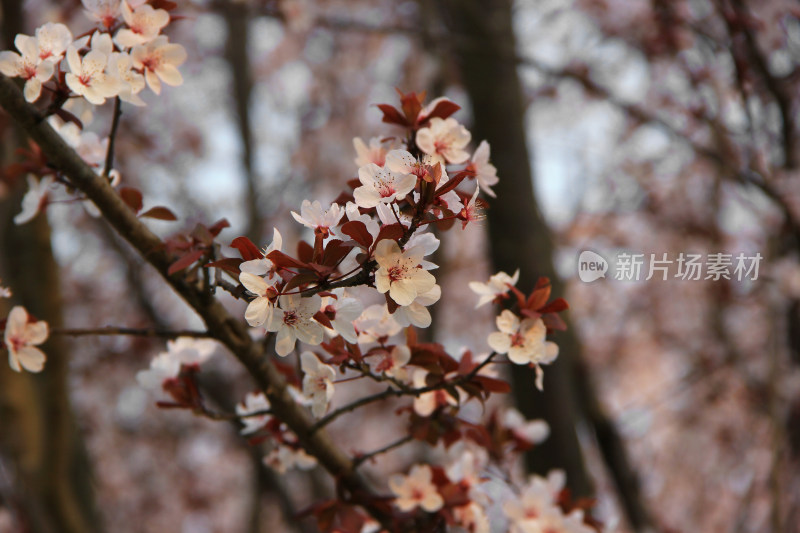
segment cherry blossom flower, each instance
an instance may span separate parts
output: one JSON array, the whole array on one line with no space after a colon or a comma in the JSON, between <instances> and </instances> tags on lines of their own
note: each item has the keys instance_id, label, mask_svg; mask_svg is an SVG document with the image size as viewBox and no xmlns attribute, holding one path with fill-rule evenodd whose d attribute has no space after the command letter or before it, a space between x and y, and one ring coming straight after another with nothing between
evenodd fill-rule
<instances>
[{"instance_id":1,"label":"cherry blossom flower","mask_svg":"<svg viewBox=\"0 0 800 533\"><path fill-rule=\"evenodd\" d=\"M405 327L412 325L422 328L426 328L430 326L432 320L430 312L427 307L439 301L441 297L441 287L435 284L430 290L418 295L410 305L398 307L393 316L400 326Z\"/></svg>"},{"instance_id":2,"label":"cherry blossom flower","mask_svg":"<svg viewBox=\"0 0 800 533\"><path fill-rule=\"evenodd\" d=\"M459 400L443 389L432 390L421 394L414 399L413 406L414 411L420 416L424 417L428 417L438 408L445 405L458 406ZM425 388L427 385L426 381L427 371L420 369L413 374L413 384L415 388ZM452 389L459 395L458 389Z\"/></svg>"},{"instance_id":3,"label":"cherry blossom flower","mask_svg":"<svg viewBox=\"0 0 800 533\"><path fill-rule=\"evenodd\" d=\"M296 295L281 295L279 302L279 308L275 308L270 317L267 327L268 331L277 332L276 345L276 351L279 356L287 356L294 348L297 340L317 346L323 339L323 331L322 326L312 318L320 309L321 300L320 296L315 294L307 298Z\"/></svg>"},{"instance_id":4,"label":"cherry blossom flower","mask_svg":"<svg viewBox=\"0 0 800 533\"><path fill-rule=\"evenodd\" d=\"M357 137L353 139L353 143L357 156L354 160L356 166L361 167L372 163L378 166L383 167L386 161L386 157L392 145L387 147L380 137L374 137L369 140L369 145L365 144L361 138Z\"/></svg>"},{"instance_id":5,"label":"cherry blossom flower","mask_svg":"<svg viewBox=\"0 0 800 533\"><path fill-rule=\"evenodd\" d=\"M411 470L408 476L397 474L391 476L389 480L389 487L396 496L394 503L401 511L408 512L419 507L428 512L436 512L444 506L444 500L432 480L432 469L427 465L415 465Z\"/></svg>"},{"instance_id":6,"label":"cherry blossom flower","mask_svg":"<svg viewBox=\"0 0 800 533\"><path fill-rule=\"evenodd\" d=\"M171 86L177 86L183 84L183 79L177 67L181 65L187 58L186 50L181 45L169 43L167 36L159 36L154 40L143 45L136 46L132 49L131 54L135 68L144 70L145 79L149 88L156 94L161 94L161 82Z\"/></svg>"},{"instance_id":7,"label":"cherry blossom flower","mask_svg":"<svg viewBox=\"0 0 800 533\"><path fill-rule=\"evenodd\" d=\"M375 372L383 372L386 376L393 377L401 381L406 381L408 377L407 371L404 367L410 362L411 352L407 345L396 345L387 353L385 358L375 367Z\"/></svg>"},{"instance_id":8,"label":"cherry blossom flower","mask_svg":"<svg viewBox=\"0 0 800 533\"><path fill-rule=\"evenodd\" d=\"M482 211L482 202L477 199L480 189L481 188L476 187L475 191L467 205L462 208L458 216L462 221L462 230L466 227L469 222L477 222L483 220L485 216Z\"/></svg>"},{"instance_id":9,"label":"cherry blossom flower","mask_svg":"<svg viewBox=\"0 0 800 533\"><path fill-rule=\"evenodd\" d=\"M236 405L236 414L240 416L240 419L244 425L240 432L243 435L253 434L263 428L269 421L271 416L264 412L270 410L270 404L265 395L261 392L252 392L246 394L244 402ZM257 415L255 413L264 413Z\"/></svg>"},{"instance_id":10,"label":"cherry blossom flower","mask_svg":"<svg viewBox=\"0 0 800 533\"><path fill-rule=\"evenodd\" d=\"M277 295L277 291L273 288L273 284L266 280L261 276L245 272L240 272L239 280L247 290L256 295L256 298L249 303L245 312L245 318L249 325L253 327L259 327L270 321L274 308L273 301Z\"/></svg>"},{"instance_id":11,"label":"cherry blossom flower","mask_svg":"<svg viewBox=\"0 0 800 533\"><path fill-rule=\"evenodd\" d=\"M145 88L145 81L144 77L133 69L133 59L129 54L116 52L111 54L108 68L120 81L119 97L122 101L130 103L137 106L144 106L145 102L137 95Z\"/></svg>"},{"instance_id":12,"label":"cherry blossom flower","mask_svg":"<svg viewBox=\"0 0 800 533\"><path fill-rule=\"evenodd\" d=\"M342 336L347 342L356 343L358 338L357 334L355 330L354 321L360 316L363 311L363 306L360 301L354 298L346 297L342 288L332 291L338 298L324 297L321 311L326 314L330 320L333 327L333 332ZM326 331L331 331L327 327Z\"/></svg>"},{"instance_id":13,"label":"cherry blossom flower","mask_svg":"<svg viewBox=\"0 0 800 533\"><path fill-rule=\"evenodd\" d=\"M178 376L182 365L200 365L214 355L217 345L215 341L208 339L196 339L189 337L179 337L178 339L167 341L167 352L161 352L152 360L149 369L137 372L136 379L143 388L150 390L160 390L165 380L172 379Z\"/></svg>"},{"instance_id":14,"label":"cherry blossom flower","mask_svg":"<svg viewBox=\"0 0 800 533\"><path fill-rule=\"evenodd\" d=\"M466 505L454 508L454 518L459 525L471 533L488 533L491 531L489 519L485 509L479 504L473 501Z\"/></svg>"},{"instance_id":15,"label":"cherry blossom flower","mask_svg":"<svg viewBox=\"0 0 800 533\"><path fill-rule=\"evenodd\" d=\"M10 288L3 286L0 285L0 298L11 298L12 296L12 292Z\"/></svg>"},{"instance_id":16,"label":"cherry blossom flower","mask_svg":"<svg viewBox=\"0 0 800 533\"><path fill-rule=\"evenodd\" d=\"M410 305L418 296L432 289L435 284L435 278L420 266L424 252L421 246L411 247L405 251L401 250L396 241L386 239L379 242L375 251L375 258L379 266L375 276L376 289L382 294L388 292L391 298L399 305Z\"/></svg>"},{"instance_id":17,"label":"cherry blossom flower","mask_svg":"<svg viewBox=\"0 0 800 533\"><path fill-rule=\"evenodd\" d=\"M550 433L550 428L546 421L542 420L526 420L522 414L515 408L510 408L505 411L502 420L503 426L513 433L516 438L531 444L538 444L546 440Z\"/></svg>"},{"instance_id":18,"label":"cherry blossom flower","mask_svg":"<svg viewBox=\"0 0 800 533\"><path fill-rule=\"evenodd\" d=\"M48 324L44 321L33 321L29 316L25 308L21 306L15 306L11 309L6 322L4 336L4 342L9 354L9 365L15 371L20 373L23 368L29 372L38 373L43 369L46 359L45 355L37 346L45 342L49 334Z\"/></svg>"},{"instance_id":19,"label":"cherry blossom flower","mask_svg":"<svg viewBox=\"0 0 800 533\"><path fill-rule=\"evenodd\" d=\"M442 119L434 116L430 121L428 127L422 128L417 132L416 139L417 146L424 152L432 156L442 163L462 164L469 159L469 155L464 149L471 139L471 133L453 118Z\"/></svg>"},{"instance_id":20,"label":"cherry blossom flower","mask_svg":"<svg viewBox=\"0 0 800 533\"><path fill-rule=\"evenodd\" d=\"M29 174L27 180L29 189L23 197L22 202L22 211L13 218L16 225L21 225L26 223L33 219L44 207L47 204L50 188L54 182L53 176L47 176L37 181L34 176Z\"/></svg>"},{"instance_id":21,"label":"cherry blossom flower","mask_svg":"<svg viewBox=\"0 0 800 533\"><path fill-rule=\"evenodd\" d=\"M62 59L68 46L72 41L72 35L69 29L64 24L58 23L47 23L35 30L35 37L21 36L30 39L34 39L38 52L39 58L43 61L49 61L55 65Z\"/></svg>"},{"instance_id":22,"label":"cherry blossom flower","mask_svg":"<svg viewBox=\"0 0 800 533\"><path fill-rule=\"evenodd\" d=\"M354 325L358 333L358 344L367 344L373 342L385 343L388 339L401 331L402 327L398 324L393 315L389 313L387 306L384 304L375 304L365 309L359 318L355 321Z\"/></svg>"},{"instance_id":23,"label":"cherry blossom flower","mask_svg":"<svg viewBox=\"0 0 800 533\"><path fill-rule=\"evenodd\" d=\"M396 200L401 200L414 189L417 179L413 174L399 174L378 165L371 163L360 168L358 174L362 185L356 188L353 193L356 204L361 207L368 208L374 207L380 203L390 203Z\"/></svg>"},{"instance_id":24,"label":"cherry blossom flower","mask_svg":"<svg viewBox=\"0 0 800 533\"><path fill-rule=\"evenodd\" d=\"M262 459L265 466L270 467L280 474L285 474L289 469L296 468L303 470L308 470L314 468L317 463L316 458L307 454L302 448L295 448L285 445L278 445L270 451L270 453Z\"/></svg>"},{"instance_id":25,"label":"cherry blossom flower","mask_svg":"<svg viewBox=\"0 0 800 533\"><path fill-rule=\"evenodd\" d=\"M301 214L299 215L293 211L291 213L292 217L301 224L314 230L315 234L319 233L325 237L331 234L331 228L336 227L345 213L338 204L334 203L326 210L322 210L322 204L318 201L311 202L308 200L303 200L301 207Z\"/></svg>"},{"instance_id":26,"label":"cherry blossom flower","mask_svg":"<svg viewBox=\"0 0 800 533\"><path fill-rule=\"evenodd\" d=\"M120 9L120 0L82 0L82 4L86 10L87 16L107 29L112 28L121 14Z\"/></svg>"},{"instance_id":27,"label":"cherry blossom flower","mask_svg":"<svg viewBox=\"0 0 800 533\"><path fill-rule=\"evenodd\" d=\"M517 269L512 277L504 272L499 272L491 276L488 283L484 283L473 281L469 283L469 288L474 292L479 295L479 300L475 307L476 309L486 304L496 300L502 295L506 295L512 285L513 286L518 282L519 276L519 269Z\"/></svg>"},{"instance_id":28,"label":"cherry blossom flower","mask_svg":"<svg viewBox=\"0 0 800 533\"><path fill-rule=\"evenodd\" d=\"M497 195L491 190L491 186L497 184L499 180L495 166L489 163L490 149L488 142L483 140L474 153L466 169L474 173L474 177L478 182L479 188L494 199Z\"/></svg>"},{"instance_id":29,"label":"cherry blossom flower","mask_svg":"<svg viewBox=\"0 0 800 533\"><path fill-rule=\"evenodd\" d=\"M402 213L397 213L397 211L392 205L381 203L379 203L375 208L379 219L383 225L387 225L399 223L407 228L410 226L412 219L409 215Z\"/></svg>"},{"instance_id":30,"label":"cherry blossom flower","mask_svg":"<svg viewBox=\"0 0 800 533\"><path fill-rule=\"evenodd\" d=\"M170 17L168 12L162 9L154 9L150 4L142 4L133 11L126 1L122 1L122 13L124 21L128 27L120 29L113 40L122 48L129 48L147 43L157 38L160 32L169 22Z\"/></svg>"},{"instance_id":31,"label":"cherry blossom flower","mask_svg":"<svg viewBox=\"0 0 800 533\"><path fill-rule=\"evenodd\" d=\"M81 58L75 45L70 45L67 49L67 60L70 70L66 75L66 83L71 90L78 95L82 96L91 103L97 105L102 105L106 99L117 95L120 89L120 80L106 72L109 55L100 50L106 48L102 44L94 45L97 39L93 39L93 46L91 51Z\"/></svg>"},{"instance_id":32,"label":"cherry blossom flower","mask_svg":"<svg viewBox=\"0 0 800 533\"><path fill-rule=\"evenodd\" d=\"M521 321L515 314L508 310L504 310L496 320L499 331L489 334L488 341L490 347L498 353L503 354L507 353L510 360L516 364L533 364L536 368L536 386L541 390L543 386L543 373L539 364L547 364L555 360L558 354L558 347L555 343L545 340L546 328L541 318L534 319L528 318Z\"/></svg>"},{"instance_id":33,"label":"cherry blossom flower","mask_svg":"<svg viewBox=\"0 0 800 533\"><path fill-rule=\"evenodd\" d=\"M334 393L334 388L333 381L335 377L335 370L330 366L320 361L316 355L310 352L303 352L301 355L301 367L304 373L303 384L303 394L312 401L312 414L318 418L324 415L327 409L329 403Z\"/></svg>"},{"instance_id":34,"label":"cherry blossom flower","mask_svg":"<svg viewBox=\"0 0 800 533\"><path fill-rule=\"evenodd\" d=\"M54 62L42 60L39 55L39 50L35 38L20 34L15 37L15 46L22 55L15 52L7 51L0 52L0 72L4 75L10 77L20 77L26 81L23 90L26 101L33 102L37 100L41 93L42 84L51 78L54 72Z\"/></svg>"},{"instance_id":35,"label":"cherry blossom flower","mask_svg":"<svg viewBox=\"0 0 800 533\"><path fill-rule=\"evenodd\" d=\"M439 248L441 242L433 233L417 230L406 243L405 249L410 249L416 247L421 248L424 257L425 256L432 254ZM438 265L423 259L419 263L422 268L426 270L438 269Z\"/></svg>"}]
</instances>

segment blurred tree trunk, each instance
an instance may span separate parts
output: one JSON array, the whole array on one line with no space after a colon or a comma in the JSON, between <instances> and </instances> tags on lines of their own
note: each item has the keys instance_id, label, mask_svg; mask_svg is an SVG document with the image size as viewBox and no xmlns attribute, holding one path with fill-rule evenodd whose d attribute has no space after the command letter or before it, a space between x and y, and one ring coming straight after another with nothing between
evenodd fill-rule
<instances>
[{"instance_id":1,"label":"blurred tree trunk","mask_svg":"<svg viewBox=\"0 0 800 533\"><path fill-rule=\"evenodd\" d=\"M520 268L519 289L531 291L539 276L548 276L552 281L554 294L563 294L563 288L555 273L552 261L553 245L549 231L538 208L534 194L524 123L525 107L514 54L515 46L511 22L511 6L509 0L442 0L446 22L454 35L456 56L461 69L461 78L471 101L474 116L473 133L475 139L486 139L491 145L491 159L501 179L495 189L497 196L488 212L489 237L494 268L510 273ZM545 369L545 392L539 392L534 385L534 373L531 369L514 366L512 374L514 396L520 410L529 418L544 418L552 429L550 438L525 457L530 471L545 474L554 467L566 470L569 487L575 496L589 496L593 491L577 438L576 425L580 419L573 376L578 347L577 339L571 330L557 336L561 354L556 363Z\"/></svg>"},{"instance_id":2,"label":"blurred tree trunk","mask_svg":"<svg viewBox=\"0 0 800 533\"><path fill-rule=\"evenodd\" d=\"M24 531L37 533L48 532L91 533L100 531L95 509L87 458L72 411L68 391L68 355L64 341L56 336L42 346L48 357L44 372L37 375L13 372L4 360L0 365L0 451L12 460L11 476L15 483L12 505ZM52 253L47 217L41 215L27 224L17 227L13 222L13 215L20 211L21 199L26 190L25 179L20 179L9 185L8 195L0 202L0 277L14 292L11 300L0 301L0 315L5 316L12 305L24 305L31 314L48 322L51 327L59 327L62 322L62 304L57 265ZM2 0L2 35L3 49L13 49L13 39L22 27L21 3L11 0ZM1 133L3 150L0 156L2 167L9 163L20 136L8 126Z\"/></svg>"}]
</instances>

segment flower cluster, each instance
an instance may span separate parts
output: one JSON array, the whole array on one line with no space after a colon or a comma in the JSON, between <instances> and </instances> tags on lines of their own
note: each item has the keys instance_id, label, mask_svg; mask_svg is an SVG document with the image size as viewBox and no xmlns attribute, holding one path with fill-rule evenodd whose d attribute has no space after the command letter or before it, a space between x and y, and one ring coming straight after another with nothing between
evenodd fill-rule
<instances>
[{"instance_id":1,"label":"flower cluster","mask_svg":"<svg viewBox=\"0 0 800 533\"><path fill-rule=\"evenodd\" d=\"M9 364L14 371L19 372L23 369L36 373L43 369L46 358L45 354L37 347L46 341L49 335L49 327L45 321L38 321L29 315L25 308L21 306L14 306L5 321L4 332L4 344L9 353ZM9 290L1 288L6 293L10 294Z\"/></svg>"}]
</instances>

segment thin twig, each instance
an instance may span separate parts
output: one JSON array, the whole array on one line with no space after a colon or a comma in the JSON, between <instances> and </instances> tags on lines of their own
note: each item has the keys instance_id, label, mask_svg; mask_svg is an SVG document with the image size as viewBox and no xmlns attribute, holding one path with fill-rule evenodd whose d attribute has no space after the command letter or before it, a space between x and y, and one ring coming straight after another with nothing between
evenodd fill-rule
<instances>
[{"instance_id":1,"label":"thin twig","mask_svg":"<svg viewBox=\"0 0 800 533\"><path fill-rule=\"evenodd\" d=\"M407 435L377 450L355 457L353 461L354 468L357 468L367 461L372 459L377 456L383 454L414 440L412 435Z\"/></svg>"},{"instance_id":2,"label":"thin twig","mask_svg":"<svg viewBox=\"0 0 800 533\"><path fill-rule=\"evenodd\" d=\"M114 159L114 155L115 141L122 112L121 109L121 101L119 97L116 97L114 101L113 116L112 123L104 166L102 177L108 178L110 172L112 168Z\"/></svg>"},{"instance_id":3,"label":"thin twig","mask_svg":"<svg viewBox=\"0 0 800 533\"><path fill-rule=\"evenodd\" d=\"M77 336L109 336L114 335L171 338L185 337L200 338L212 338L213 335L206 331L192 330L167 330L152 328L132 328L111 326L100 328L91 328L87 329L77 328L54 328L50 330L50 335Z\"/></svg>"}]
</instances>

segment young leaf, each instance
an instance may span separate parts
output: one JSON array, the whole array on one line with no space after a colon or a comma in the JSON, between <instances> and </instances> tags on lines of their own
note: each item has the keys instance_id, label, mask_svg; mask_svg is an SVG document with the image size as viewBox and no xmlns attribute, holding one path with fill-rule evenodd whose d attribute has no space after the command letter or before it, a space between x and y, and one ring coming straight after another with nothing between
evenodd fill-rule
<instances>
[{"instance_id":1,"label":"young leaf","mask_svg":"<svg viewBox=\"0 0 800 533\"><path fill-rule=\"evenodd\" d=\"M244 261L248 261L252 260L261 259L264 257L260 250L254 245L250 239L244 236L235 238L230 244L230 247L236 248L240 253Z\"/></svg>"},{"instance_id":2,"label":"young leaf","mask_svg":"<svg viewBox=\"0 0 800 533\"><path fill-rule=\"evenodd\" d=\"M161 206L156 206L139 215L139 217L146 217L161 220L169 221L173 221L177 220L176 215L169 209L165 207Z\"/></svg>"},{"instance_id":3,"label":"young leaf","mask_svg":"<svg viewBox=\"0 0 800 533\"><path fill-rule=\"evenodd\" d=\"M119 194L127 206L137 213L141 210L143 206L142 193L138 189L130 187L121 187L119 190Z\"/></svg>"},{"instance_id":4,"label":"young leaf","mask_svg":"<svg viewBox=\"0 0 800 533\"><path fill-rule=\"evenodd\" d=\"M170 266L168 270L168 275L171 275L177 272L186 268L194 263L201 257L205 254L205 250L195 250L184 255L172 264Z\"/></svg>"}]
</instances>

